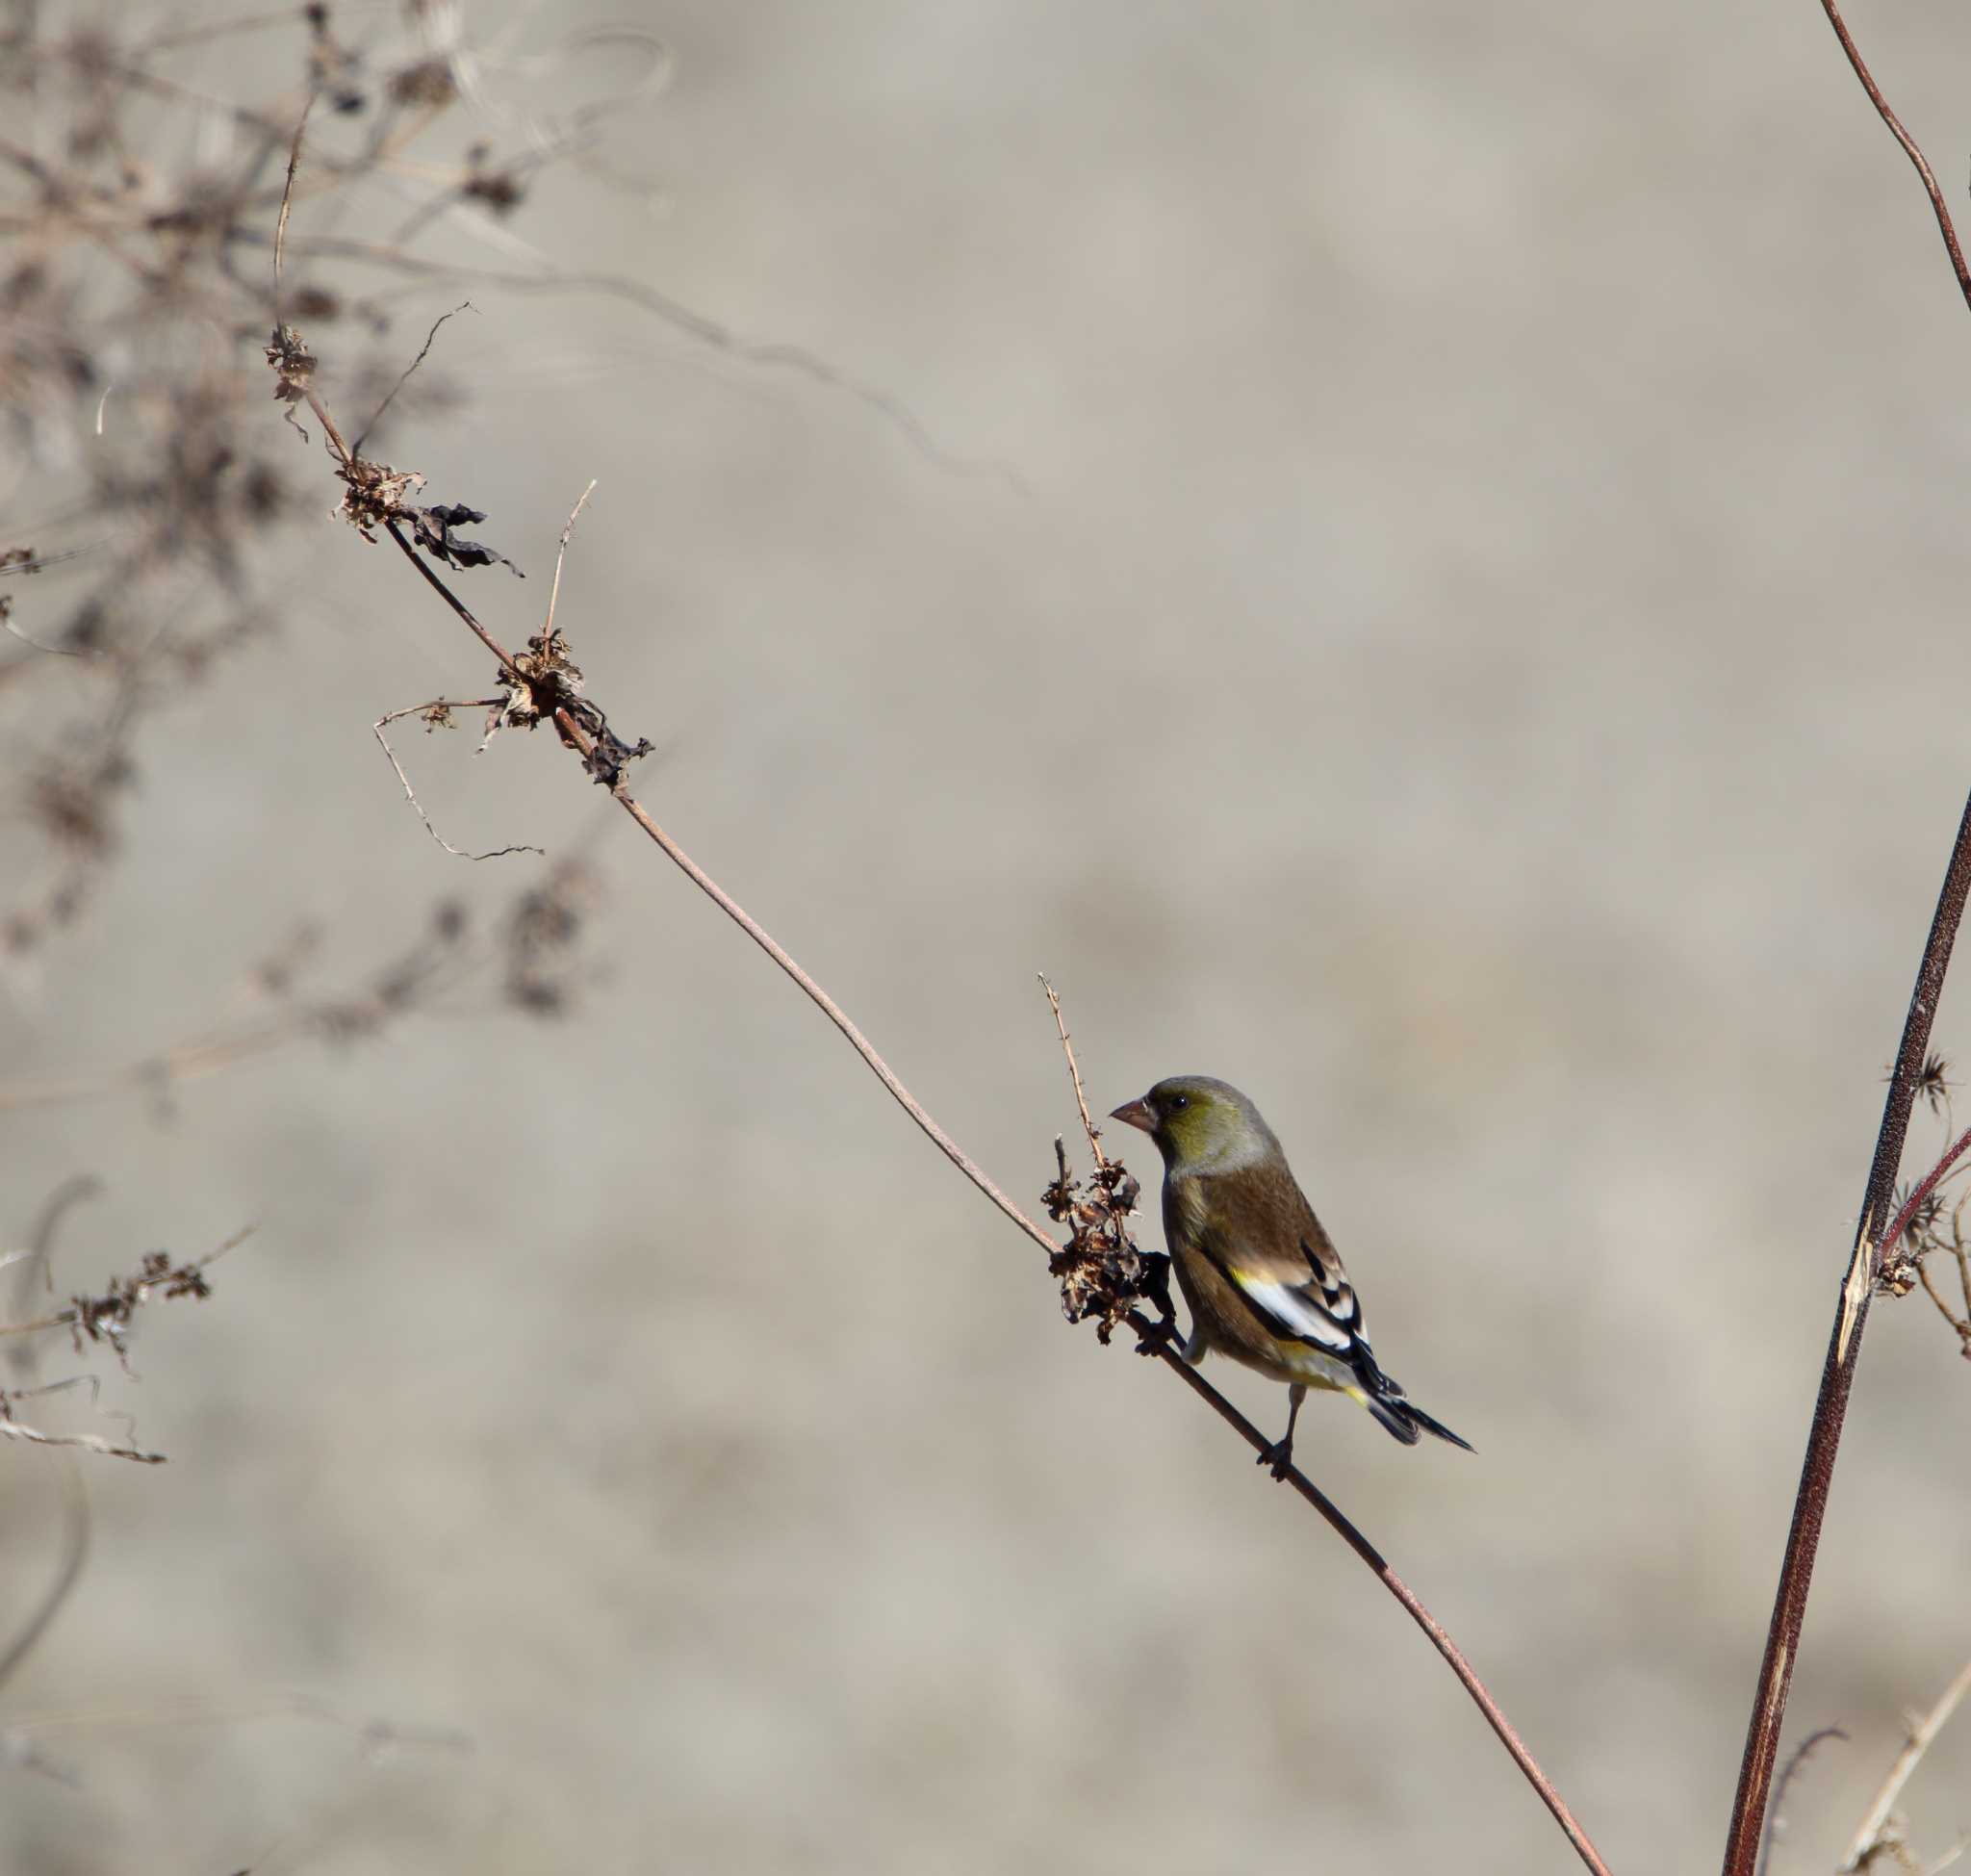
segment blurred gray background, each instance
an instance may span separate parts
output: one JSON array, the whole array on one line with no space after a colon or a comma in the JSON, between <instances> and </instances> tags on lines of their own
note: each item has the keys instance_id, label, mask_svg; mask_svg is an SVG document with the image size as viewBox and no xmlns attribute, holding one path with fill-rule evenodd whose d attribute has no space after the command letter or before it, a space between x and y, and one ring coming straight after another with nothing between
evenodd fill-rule
<instances>
[{"instance_id":1,"label":"blurred gray background","mask_svg":"<svg viewBox=\"0 0 1971 1876\"><path fill-rule=\"evenodd\" d=\"M1036 1202L1073 1106L1035 971L1053 974L1102 1109L1178 1069L1223 1074L1260 1100L1353 1269L1386 1364L1479 1451L1400 1450L1355 1410L1312 1402L1302 1457L1456 1633L1618 1869L1703 1869L1718 1856L1813 1388L1899 1024L1966 784L1962 520L1971 335L1924 200L1812 6L1083 5L668 3L634 14L676 54L669 90L609 133L607 169L555 168L494 247L448 224L432 248L474 264L621 271L762 343L798 346L908 408L935 448L852 393L706 347L619 298L474 286L426 368L471 398L395 419L386 441L531 576L468 578L508 643L537 624L562 520L591 476L560 617L612 719L660 746L635 784L655 814L833 990L934 1112L1020 1198ZM602 882L573 1010L550 1025L462 1001L343 1050L306 1043L181 1089L168 1121L133 1094L4 1117L8 1241L70 1170L111 1184L64 1231L59 1279L90 1283L161 1244L189 1256L257 1221L204 1306L160 1306L108 1395L169 1465L85 1464L96 1529L85 1580L0 1711L63 1775L0 1765L0 1862L14 1871L1296 1871L1336 1866L1567 1870L1572 1855L1431 1651L1359 1564L1168 1376L1063 1324L1038 1259L910 1128L828 1026L543 737L402 740L448 837L587 854ZM6 985L0 1050L14 1080L126 1063L214 1026L285 932L320 920L326 982L356 981L456 893L489 915L544 862L451 861L422 834L368 732L386 708L484 691L487 659L397 561L327 522L327 476L272 639L145 730L128 849L77 934ZM1873 1317L1788 1727L1846 1726L1796 1795L1777 1871L1830 1868L1900 1735L1971 1650L1971 1373L1921 1295ZM1929 0L1856 17L1880 77L1955 190L1971 132L1962 10ZM449 148L594 90L554 56L568 22L488 4L466 14L485 91ZM0 1452L0 1615L17 1622L56 1567L63 1460ZM1907 1806L1932 1857L1970 1824L1971 1721L1923 1769ZM339 233L380 235L427 191L411 172ZM1280 1391L1226 1369L1213 1376L1272 1427ZM404 302L400 355L457 291Z\"/></svg>"}]
</instances>

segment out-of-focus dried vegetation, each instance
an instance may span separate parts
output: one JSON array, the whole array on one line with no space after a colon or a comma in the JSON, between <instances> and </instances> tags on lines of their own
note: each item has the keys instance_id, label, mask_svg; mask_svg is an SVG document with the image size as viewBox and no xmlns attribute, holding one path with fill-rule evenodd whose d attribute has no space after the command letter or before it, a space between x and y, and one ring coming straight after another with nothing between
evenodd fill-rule
<instances>
[{"instance_id":1,"label":"out-of-focus dried vegetation","mask_svg":"<svg viewBox=\"0 0 1971 1876\"><path fill-rule=\"evenodd\" d=\"M264 422L266 335L285 318L336 334L335 386L350 409L436 409L462 393L436 368L404 381L411 355L393 316L403 275L426 284L448 270L411 245L445 218L491 238L547 162L586 159L617 97L580 105L561 121L497 121L475 98L474 59L458 8L412 3L394 17L363 13L360 43L324 4L173 31L163 9L54 10L13 0L0 34L0 620L12 641L0 658L0 750L11 810L0 837L0 961L26 959L77 917L101 868L115 856L142 779L140 734L224 660L243 656L275 630L298 519L319 517L320 494ZM310 99L319 100L303 195L318 233L357 203L399 202L382 243L335 242L333 270L320 265L317 242L290 242L280 308L270 261L294 126ZM276 78L249 102L210 93L216 51L230 46ZM451 530L470 511L433 507L433 551L459 550ZM661 75L662 51L643 36L623 32L646 76ZM293 398L315 360L289 356L277 395ZM366 260L390 277L379 291L350 284Z\"/></svg>"},{"instance_id":2,"label":"out-of-focus dried vegetation","mask_svg":"<svg viewBox=\"0 0 1971 1876\"><path fill-rule=\"evenodd\" d=\"M662 76L662 49L634 30L608 35L631 89L579 105L559 122L488 108L460 9L414 0L392 15L364 10L353 27L325 4L180 27L162 8L52 9L12 0L0 28L0 970L19 978L86 915L93 888L123 850L144 780L144 736L171 733L174 709L223 662L264 654L278 630L303 525L319 522L325 502L268 417L267 335L288 317L337 335L337 366L322 373L369 422L447 407L463 392L399 333L393 306L404 280L444 280L448 267L417 247L441 228L491 239L548 162L591 160L605 116ZM272 954L242 962L236 1006L132 1059L0 1081L0 1110L137 1092L168 1120L179 1085L309 1039L343 1047L372 1040L410 1015L504 1008L541 1018L566 1009L599 878L578 856L529 876L476 935L465 905L447 895L396 952L342 988L318 982L339 936L299 903L293 938ZM123 1356L134 1313L153 1298L204 1295L203 1264L153 1252L136 1272L53 1311L23 1305L0 1318L10 1336L60 1329ZM318 235L355 205L395 204L382 243L330 242L332 270L304 243L288 244L279 292L273 260L296 120L312 113L316 127L303 193ZM0 1434L152 1459L131 1443L29 1427L16 1405L90 1379L41 1380L16 1359L0 1409ZM457 531L484 517L442 502L414 516L421 546L455 566L504 559ZM274 395L294 407L319 368L296 345L283 352ZM60 1204L15 1256L22 1272L44 1272ZM231 57L253 92L224 97L207 89ZM366 258L386 276L378 292L350 284Z\"/></svg>"}]
</instances>

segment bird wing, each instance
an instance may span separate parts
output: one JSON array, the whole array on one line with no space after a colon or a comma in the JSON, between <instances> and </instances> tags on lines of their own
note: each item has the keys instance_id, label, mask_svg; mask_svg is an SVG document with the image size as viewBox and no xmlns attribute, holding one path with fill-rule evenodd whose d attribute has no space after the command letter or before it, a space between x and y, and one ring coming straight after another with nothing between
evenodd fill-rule
<instances>
[{"instance_id":1,"label":"bird wing","mask_svg":"<svg viewBox=\"0 0 1971 1876\"><path fill-rule=\"evenodd\" d=\"M1197 1246L1266 1330L1282 1340L1302 1342L1351 1365L1368 1352L1359 1303L1339 1254L1287 1169L1257 1167L1217 1176Z\"/></svg>"},{"instance_id":2,"label":"bird wing","mask_svg":"<svg viewBox=\"0 0 1971 1876\"><path fill-rule=\"evenodd\" d=\"M1470 1451L1467 1441L1409 1402L1401 1387L1381 1370L1365 1333L1360 1305L1340 1257L1284 1163L1215 1174L1209 1195L1197 1210L1194 1246L1265 1336L1311 1348L1351 1372L1358 1397L1388 1432L1406 1445L1416 1445L1422 1430Z\"/></svg>"}]
</instances>

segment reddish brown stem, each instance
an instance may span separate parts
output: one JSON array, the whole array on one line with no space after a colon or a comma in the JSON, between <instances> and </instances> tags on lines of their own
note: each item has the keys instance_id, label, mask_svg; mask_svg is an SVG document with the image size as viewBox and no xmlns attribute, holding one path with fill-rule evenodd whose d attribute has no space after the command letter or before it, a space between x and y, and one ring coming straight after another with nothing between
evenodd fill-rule
<instances>
[{"instance_id":1,"label":"reddish brown stem","mask_svg":"<svg viewBox=\"0 0 1971 1876\"><path fill-rule=\"evenodd\" d=\"M1887 101L1862 59L1834 0L1822 0L1823 9L1854 71L1881 118L1914 167L1932 205L1947 253L1967 306L1971 306L1971 276L1946 202L1926 157Z\"/></svg>"},{"instance_id":2,"label":"reddish brown stem","mask_svg":"<svg viewBox=\"0 0 1971 1876\"><path fill-rule=\"evenodd\" d=\"M1429 1610L1340 1508L1297 1468L1291 1466L1283 1477L1295 1492L1329 1524L1412 1618L1443 1658L1568 1838L1583 1864L1598 1876L1609 1876L1608 1868L1583 1829L1461 1650ZM1162 1338L1158 1353L1166 1365L1242 1436L1258 1454L1269 1453L1273 1449L1263 1433L1184 1360L1170 1340L1153 1321L1133 1310L1126 1321L1141 1335Z\"/></svg>"},{"instance_id":3,"label":"reddish brown stem","mask_svg":"<svg viewBox=\"0 0 1971 1876\"><path fill-rule=\"evenodd\" d=\"M1020 1211L933 1119L849 1018L812 978L667 835L630 795L619 789L615 798L645 834L762 949L836 1027L915 1123L951 1161L1013 1223L1051 1254L1060 1247L1045 1230ZM1284 1477L1369 1568L1431 1640L1590 1870L1600 1876L1610 1875L1593 1843L1472 1667L1441 1624L1332 1501L1295 1467ZM1139 1334L1158 1341L1160 1357L1260 1454L1272 1452L1271 1444L1233 1404L1178 1355L1161 1325L1134 1310L1126 1320ZM557 720L566 739L586 758L591 744L580 729L564 714Z\"/></svg>"},{"instance_id":4,"label":"reddish brown stem","mask_svg":"<svg viewBox=\"0 0 1971 1876\"><path fill-rule=\"evenodd\" d=\"M1782 1562L1725 1850L1724 1876L1753 1876L1779 1741L1835 1461L1869 1304L1888 1234L1878 1237L1878 1222L1895 1214L1893 1195L1920 1072L1955 940L1971 887L1971 800L1966 803L1917 976L1890 1084L1849 1265L1841 1286ZM1961 1140L1920 1191L1928 1191L1966 1144ZM1898 1232L1907 1221L1907 1206L1892 1224Z\"/></svg>"},{"instance_id":5,"label":"reddish brown stem","mask_svg":"<svg viewBox=\"0 0 1971 1876\"><path fill-rule=\"evenodd\" d=\"M1953 1144L1946 1152L1914 1188L1895 1216L1877 1247L1877 1270L1906 1230L1918 1206L1936 1187L1971 1145L1971 1129L1967 1129Z\"/></svg>"},{"instance_id":6,"label":"reddish brown stem","mask_svg":"<svg viewBox=\"0 0 1971 1876\"><path fill-rule=\"evenodd\" d=\"M1052 1235L1024 1213L923 1107L844 1011L763 927L703 869L628 792L619 785L611 793L642 832L820 1009L915 1124L967 1179L1016 1227L1051 1256L1060 1248ZM1441 1624L1332 1501L1296 1468L1289 1468L1285 1479L1329 1524L1425 1633L1458 1680L1594 1876L1611 1876L1593 1843L1477 1674ZM1136 1311L1126 1319L1139 1334L1161 1343L1158 1351L1166 1364L1259 1453L1271 1452L1271 1444L1228 1400L1177 1355L1161 1326ZM423 578L511 674L512 659L472 612L417 553L409 539L393 525L390 535ZM562 739L587 762L595 753L593 740L565 709L554 718Z\"/></svg>"}]
</instances>

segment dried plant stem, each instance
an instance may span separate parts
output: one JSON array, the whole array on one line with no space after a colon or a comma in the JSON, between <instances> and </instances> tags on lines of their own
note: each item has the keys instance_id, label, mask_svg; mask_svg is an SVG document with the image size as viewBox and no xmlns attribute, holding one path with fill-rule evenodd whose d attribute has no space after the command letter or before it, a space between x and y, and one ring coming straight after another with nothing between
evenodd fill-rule
<instances>
[{"instance_id":1,"label":"dried plant stem","mask_svg":"<svg viewBox=\"0 0 1971 1876\"><path fill-rule=\"evenodd\" d=\"M1353 1524L1297 1467L1290 1466L1283 1477L1297 1494L1328 1523L1411 1617L1445 1660L1569 1840L1582 1863L1597 1876L1609 1876L1608 1868L1587 1834L1460 1649L1429 1610ZM1183 1358L1165 1337L1157 1351L1160 1358L1245 1440L1257 1454L1270 1453L1273 1444ZM1125 1320L1143 1336L1161 1336L1161 1325L1134 1310Z\"/></svg>"},{"instance_id":2,"label":"dried plant stem","mask_svg":"<svg viewBox=\"0 0 1971 1876\"><path fill-rule=\"evenodd\" d=\"M615 801L651 841L755 944L825 1015L919 1129L1000 1213L1051 1257L1060 1247L1053 1236L1020 1209L930 1115L840 1006L748 912L735 901L620 784L611 791ZM1590 1870L1609 1876L1606 1865L1560 1795L1449 1634L1341 1510L1298 1470L1290 1468L1285 1478L1372 1571L1436 1647ZM1160 1323L1133 1310L1126 1320L1140 1335L1160 1344L1158 1355L1258 1453L1271 1452L1271 1442L1170 1347ZM389 532L416 570L509 671L514 661L393 525ZM554 720L563 741L588 762L596 756L594 741L566 711L558 711ZM1077 1097L1085 1126L1094 1132L1076 1070ZM1049 992L1060 1022L1059 1003Z\"/></svg>"},{"instance_id":3,"label":"dried plant stem","mask_svg":"<svg viewBox=\"0 0 1971 1876\"><path fill-rule=\"evenodd\" d=\"M1947 1150L1912 1189L1876 1246L1878 1271L1888 1253L1901 1239L1919 1206L1950 1172L1971 1145L1971 1128L1956 1139Z\"/></svg>"},{"instance_id":4,"label":"dried plant stem","mask_svg":"<svg viewBox=\"0 0 1971 1876\"><path fill-rule=\"evenodd\" d=\"M273 241L273 293L276 321L283 318L283 281L286 236L295 187L295 182L306 125L317 94L311 90L294 131Z\"/></svg>"},{"instance_id":5,"label":"dried plant stem","mask_svg":"<svg viewBox=\"0 0 1971 1876\"><path fill-rule=\"evenodd\" d=\"M544 635L551 638L555 631L555 618L567 550L576 522L598 484L598 478L592 478L573 507L560 534L545 621Z\"/></svg>"},{"instance_id":6,"label":"dried plant stem","mask_svg":"<svg viewBox=\"0 0 1971 1876\"><path fill-rule=\"evenodd\" d=\"M767 955L832 1023L903 1110L935 1146L1001 1213L1051 1255L1060 1247L1050 1233L1025 1215L920 1104L844 1011L777 940L670 836L630 794L618 788L614 798L651 840ZM565 738L587 758L594 745L564 712L556 719Z\"/></svg>"},{"instance_id":7,"label":"dried plant stem","mask_svg":"<svg viewBox=\"0 0 1971 1876\"><path fill-rule=\"evenodd\" d=\"M1831 1739L1848 1740L1850 1735L1839 1727L1827 1726L1810 1733L1796 1746L1777 1779L1769 1816L1766 1825L1756 1876L1767 1876L1776 1840L1784 1833L1786 1823L1784 1809L1787 1794L1796 1779L1818 1747Z\"/></svg>"},{"instance_id":8,"label":"dried plant stem","mask_svg":"<svg viewBox=\"0 0 1971 1876\"><path fill-rule=\"evenodd\" d=\"M619 762L602 762L596 740L567 707L555 707L551 716L562 742L579 756L590 775L606 779L612 797L653 843L760 949L829 1019L923 1134L998 1211L1052 1259L1060 1247L1052 1235L1025 1214L923 1107L845 1012L770 934L667 834L621 783ZM1283 1475L1369 1567L1431 1640L1565 1833L1583 1863L1598 1876L1610 1875L1589 1838L1449 1635L1341 1511L1297 1468ZM496 658L520 697L533 694L528 675L417 551L397 521L389 520L384 528L410 565ZM1271 1452L1272 1445L1222 1395L1178 1356L1162 1325L1133 1310L1127 1320L1173 1371L1259 1453ZM346 472L355 473L356 460L318 393L304 386L300 389ZM1075 1068L1077 1102L1098 1162L1101 1152ZM281 217L284 225L302 135L296 126ZM562 562L558 556L545 639L551 639ZM589 493L585 491L561 533L562 553ZM1068 1041L1057 1000L1049 988L1064 1047ZM904 412L891 410L898 421L915 424Z\"/></svg>"},{"instance_id":9,"label":"dried plant stem","mask_svg":"<svg viewBox=\"0 0 1971 1876\"><path fill-rule=\"evenodd\" d=\"M125 1090L162 1089L212 1075L240 1063L275 1050L293 1039L299 1024L280 1019L216 1039L174 1045L141 1061L103 1070L0 1085L0 1112L86 1101Z\"/></svg>"},{"instance_id":10,"label":"dried plant stem","mask_svg":"<svg viewBox=\"0 0 1971 1876\"><path fill-rule=\"evenodd\" d=\"M1965 1351L1971 1354L1971 1301L1967 1301L1967 1312L1965 1318L1959 1318L1937 1288L1925 1263L1919 1262L1917 1266L1918 1277L1930 1298L1947 1323L1965 1346ZM1960 1270L1960 1280L1967 1297L1971 1299L1971 1259L1963 1246L1952 1246Z\"/></svg>"},{"instance_id":11,"label":"dried plant stem","mask_svg":"<svg viewBox=\"0 0 1971 1876\"><path fill-rule=\"evenodd\" d=\"M1971 887L1971 801L1967 801L1924 950L1890 1083L1849 1264L1841 1286L1782 1562L1725 1850L1724 1876L1754 1876L1780 1730L1856 1365L1887 1233L1879 1236L1880 1222L1894 1214L1893 1192L1924 1057L1954 943ZM1919 1190L1929 1191L1966 1143L1961 1140ZM1897 1232L1907 1222L1907 1207L1892 1223Z\"/></svg>"},{"instance_id":12,"label":"dried plant stem","mask_svg":"<svg viewBox=\"0 0 1971 1876\"><path fill-rule=\"evenodd\" d=\"M78 1465L71 1457L64 1468L64 1551L54 1578L25 1621L0 1651L0 1685L4 1685L39 1642L78 1584L89 1555L91 1522L87 1488Z\"/></svg>"},{"instance_id":13,"label":"dried plant stem","mask_svg":"<svg viewBox=\"0 0 1971 1876\"><path fill-rule=\"evenodd\" d=\"M1824 11L1856 75L1882 119L1914 167L1932 205L1946 250L1966 304L1971 307L1971 275L1944 196L1926 157L1887 101L1862 59L1834 0L1821 0Z\"/></svg>"},{"instance_id":14,"label":"dried plant stem","mask_svg":"<svg viewBox=\"0 0 1971 1876\"><path fill-rule=\"evenodd\" d=\"M458 700L436 700L390 712L371 725L373 734L383 750L408 800L433 840L448 855L477 861L524 853L543 855L545 850L529 844L514 844L474 854L454 847L441 835L419 799L384 732L391 724L414 715L432 723L435 714L464 708L499 710L503 700L496 698L462 702Z\"/></svg>"},{"instance_id":15,"label":"dried plant stem","mask_svg":"<svg viewBox=\"0 0 1971 1876\"><path fill-rule=\"evenodd\" d=\"M617 801L653 842L753 939L832 1022L909 1116L944 1154L1007 1218L1051 1254L1059 1247L1052 1237L1019 1209L951 1139L907 1089L843 1011L770 935L677 844L629 794L618 790ZM1438 1650L1590 1870L1610 1876L1593 1843L1463 1654L1427 1608L1339 1508L1296 1468L1289 1468L1286 1479L1372 1571ZM1126 1321L1142 1336L1161 1340L1158 1356L1260 1453L1271 1452L1271 1442L1175 1351L1156 1322L1133 1310ZM580 747L580 732L566 724L563 731Z\"/></svg>"},{"instance_id":16,"label":"dried plant stem","mask_svg":"<svg viewBox=\"0 0 1971 1876\"><path fill-rule=\"evenodd\" d=\"M84 1433L62 1435L48 1433L13 1420L10 1414L0 1413L0 1436L46 1446L78 1449L106 1456L119 1457L147 1465L166 1464L166 1454L143 1451L129 1445L120 1445L98 1435Z\"/></svg>"},{"instance_id":17,"label":"dried plant stem","mask_svg":"<svg viewBox=\"0 0 1971 1876\"><path fill-rule=\"evenodd\" d=\"M1065 1025L1060 998L1048 978L1041 972L1039 980L1056 1021L1059 1037L1065 1056L1080 1118L1090 1151L1098 1167L1108 1164L1100 1144L1100 1133L1091 1117L1070 1037Z\"/></svg>"},{"instance_id":18,"label":"dried plant stem","mask_svg":"<svg viewBox=\"0 0 1971 1876\"><path fill-rule=\"evenodd\" d=\"M653 842L808 996L844 1037L902 1108L940 1151L1007 1217L1051 1255L1059 1247L1052 1236L1024 1215L921 1106L840 1007L756 921L681 849L630 794L620 787L612 792L619 805ZM394 524L388 531L412 566L493 654L516 682L526 683L511 656L428 565ZM587 761L596 753L593 741L565 710L554 719L562 739Z\"/></svg>"},{"instance_id":19,"label":"dried plant stem","mask_svg":"<svg viewBox=\"0 0 1971 1876\"><path fill-rule=\"evenodd\" d=\"M1753 1876L1785 1704L1838 1445L1869 1303L1881 1260L1874 1227L1888 1213L1928 1039L1971 880L1971 803L1967 803L1921 963L1890 1086L1853 1250L1838 1303L1782 1564L1725 1851L1725 1876ZM1910 162L1928 196L1960 293L1971 307L1971 275L1945 198L1924 153L1900 120L1862 58L1835 0L1821 0L1824 12L1856 76L1881 118Z\"/></svg>"},{"instance_id":20,"label":"dried plant stem","mask_svg":"<svg viewBox=\"0 0 1971 1876\"><path fill-rule=\"evenodd\" d=\"M1877 1845L1904 1786L1944 1726L1971 1691L1971 1661L1967 1661L1929 1712L1913 1728L1855 1835L1840 1867L1843 1872L1857 1871Z\"/></svg>"}]
</instances>

